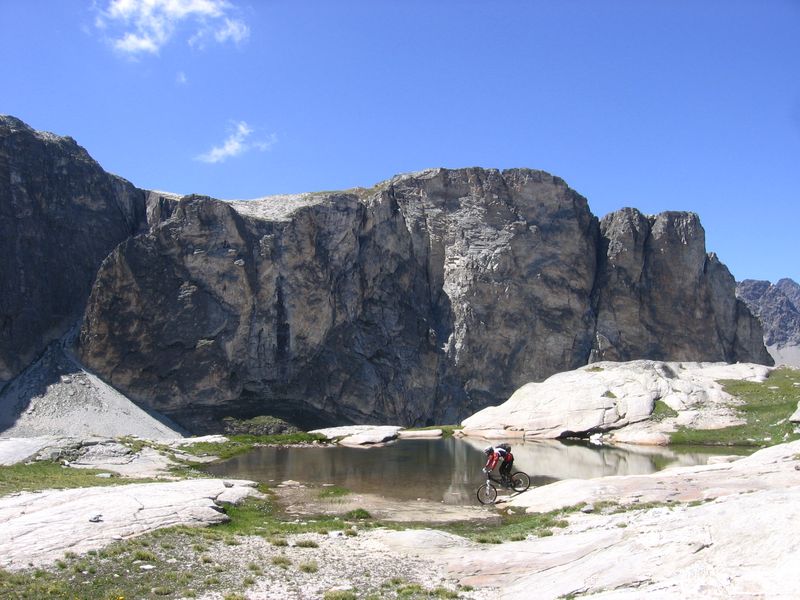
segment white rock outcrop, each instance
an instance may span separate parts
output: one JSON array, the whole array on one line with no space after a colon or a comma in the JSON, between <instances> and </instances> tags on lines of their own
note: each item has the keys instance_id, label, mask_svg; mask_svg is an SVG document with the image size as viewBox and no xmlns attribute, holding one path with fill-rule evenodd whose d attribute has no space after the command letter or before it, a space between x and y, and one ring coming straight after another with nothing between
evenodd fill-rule
<instances>
[{"instance_id":1,"label":"white rock outcrop","mask_svg":"<svg viewBox=\"0 0 800 600\"><path fill-rule=\"evenodd\" d=\"M398 433L402 428L398 426L387 426L359 425L357 426L345 426L314 430L308 433L323 435L330 440L334 440L339 439L338 444L349 446L372 446L382 444L386 442L394 440L398 437Z\"/></svg>"},{"instance_id":2,"label":"white rock outcrop","mask_svg":"<svg viewBox=\"0 0 800 600\"><path fill-rule=\"evenodd\" d=\"M666 443L668 438L657 434L674 430L675 424L700 429L710 429L740 424L732 410L737 401L723 390L717 380L728 379L763 381L769 374L770 368L758 364L684 363L639 360L627 362L600 362L571 371L556 374L540 383L529 383L521 387L503 404L482 410L462 422L465 434L486 437L558 438L572 434L584 434L611 431L648 420L658 399L677 413L677 417L663 420L660 431L643 431L622 441L633 443Z\"/></svg>"},{"instance_id":3,"label":"white rock outcrop","mask_svg":"<svg viewBox=\"0 0 800 600\"><path fill-rule=\"evenodd\" d=\"M17 569L49 564L69 550L79 554L106 546L116 540L136 536L156 529L178 525L203 526L227 521L228 517L219 510L219 503L237 502L250 495L257 494L254 482L213 479L193 479L175 482L87 488L39 492L26 492L0 498L0 568Z\"/></svg>"}]
</instances>

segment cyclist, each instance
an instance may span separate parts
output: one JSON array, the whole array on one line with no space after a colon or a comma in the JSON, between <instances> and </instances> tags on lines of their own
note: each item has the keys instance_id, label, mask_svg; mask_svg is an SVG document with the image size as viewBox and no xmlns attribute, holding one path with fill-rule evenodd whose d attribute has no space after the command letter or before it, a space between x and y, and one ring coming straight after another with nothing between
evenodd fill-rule
<instances>
[{"instance_id":1,"label":"cyclist","mask_svg":"<svg viewBox=\"0 0 800 600\"><path fill-rule=\"evenodd\" d=\"M488 446L484 449L484 453L487 457L487 462L483 470L488 475L500 461L501 465L498 470L501 476L502 481L505 485L510 483L510 474L514 459L509 447L508 449L501 446L507 446L506 444L496 446Z\"/></svg>"}]
</instances>

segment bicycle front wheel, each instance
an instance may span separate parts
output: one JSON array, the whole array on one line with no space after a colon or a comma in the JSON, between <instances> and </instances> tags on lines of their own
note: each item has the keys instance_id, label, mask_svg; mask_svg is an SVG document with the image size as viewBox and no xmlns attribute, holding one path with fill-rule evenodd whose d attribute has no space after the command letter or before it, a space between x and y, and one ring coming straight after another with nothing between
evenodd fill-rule
<instances>
[{"instance_id":1,"label":"bicycle front wheel","mask_svg":"<svg viewBox=\"0 0 800 600\"><path fill-rule=\"evenodd\" d=\"M477 493L477 498L481 504L489 504L494 502L497 496L497 490L492 486L488 484L483 484L478 488Z\"/></svg>"},{"instance_id":2,"label":"bicycle front wheel","mask_svg":"<svg viewBox=\"0 0 800 600\"><path fill-rule=\"evenodd\" d=\"M530 478L526 473L522 472L517 472L512 475L511 480L512 487L514 491L518 492L522 492L528 489L530 485Z\"/></svg>"}]
</instances>

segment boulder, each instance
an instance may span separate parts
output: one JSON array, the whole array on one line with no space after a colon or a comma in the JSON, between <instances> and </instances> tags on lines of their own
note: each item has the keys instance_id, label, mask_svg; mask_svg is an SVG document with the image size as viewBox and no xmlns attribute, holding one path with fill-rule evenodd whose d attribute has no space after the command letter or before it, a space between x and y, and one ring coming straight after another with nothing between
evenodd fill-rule
<instances>
[{"instance_id":1,"label":"boulder","mask_svg":"<svg viewBox=\"0 0 800 600\"><path fill-rule=\"evenodd\" d=\"M312 430L308 433L321 435L325 437L329 440L333 440L345 438L363 434L368 434L375 431L379 437L384 435L395 436L402 428L398 426L385 426L363 425L351 425Z\"/></svg>"},{"instance_id":2,"label":"boulder","mask_svg":"<svg viewBox=\"0 0 800 600\"><path fill-rule=\"evenodd\" d=\"M601 362L572 371L557 374L540 383L528 383L515 392L504 404L482 410L462 422L465 434L487 437L518 437L522 434L526 439L541 438L586 437L597 432L608 432L648 420L653 411L655 402L659 400L676 413L678 417L660 422L655 429L616 434L618 442L662 444L668 441L664 434L671 431L674 423L690 424L697 428L716 428L740 423L731 408L737 401L723 391L718 379L744 379L763 382L770 370L763 365L741 364L669 363L643 360L624 363Z\"/></svg>"},{"instance_id":3,"label":"boulder","mask_svg":"<svg viewBox=\"0 0 800 600\"><path fill-rule=\"evenodd\" d=\"M374 427L367 430L344 437L338 443L345 446L366 446L379 445L397 438L399 429L400 428L389 426L383 427Z\"/></svg>"},{"instance_id":4,"label":"boulder","mask_svg":"<svg viewBox=\"0 0 800 600\"><path fill-rule=\"evenodd\" d=\"M402 430L398 431L398 437L401 439L429 439L442 437L443 433L442 429L428 429L426 430Z\"/></svg>"}]
</instances>

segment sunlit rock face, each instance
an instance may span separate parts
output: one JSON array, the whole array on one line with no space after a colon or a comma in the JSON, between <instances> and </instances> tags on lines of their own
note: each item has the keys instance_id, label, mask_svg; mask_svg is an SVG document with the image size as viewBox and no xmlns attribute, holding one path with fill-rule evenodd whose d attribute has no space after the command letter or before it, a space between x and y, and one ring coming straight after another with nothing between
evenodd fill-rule
<instances>
[{"instance_id":1,"label":"sunlit rock face","mask_svg":"<svg viewBox=\"0 0 800 600\"><path fill-rule=\"evenodd\" d=\"M602 242L594 304L597 316L596 336L591 359L621 361L639 358L662 360L749 362L773 364L760 337L760 326L750 316L747 307L735 297L735 280L714 254L706 254L705 233L696 214L684 212L667 212L648 217L635 209L627 208L607 215L601 222Z\"/></svg>"},{"instance_id":2,"label":"sunlit rock face","mask_svg":"<svg viewBox=\"0 0 800 600\"><path fill-rule=\"evenodd\" d=\"M34 130L16 118L0 115L0 387L18 374L37 356L43 352L48 343L64 334L81 315L99 264L117 244L134 234L144 223L144 193L125 180L107 173L72 139Z\"/></svg>"},{"instance_id":3,"label":"sunlit rock face","mask_svg":"<svg viewBox=\"0 0 800 600\"><path fill-rule=\"evenodd\" d=\"M716 429L743 424L735 408L739 402L725 392L719 380L765 381L771 369L765 366L751 363L701 363L637 360L626 362L600 362L571 371L560 372L539 383L531 382L521 387L504 403L484 409L462 421L464 434L489 438L550 439L572 437L588 437L594 434L613 432L612 441L646 444L667 444L670 434L680 427L695 429ZM670 412L648 423L659 400Z\"/></svg>"},{"instance_id":4,"label":"sunlit rock face","mask_svg":"<svg viewBox=\"0 0 800 600\"><path fill-rule=\"evenodd\" d=\"M602 359L660 358L767 362L759 325L734 297L728 272L712 255L706 255L702 227L691 213L667 213L652 218L627 209L598 222L584 199L557 177L535 170L437 169L399 176L371 188L231 202L142 191L104 171L72 140L34 131L14 118L0 120L0 385L18 374L46 345L82 319L79 356L98 375L141 404L163 412L195 430L217 428L221 417L273 414L307 427L349 423L390 423L400 425L452 423L488 405L500 403L523 384Z\"/></svg>"},{"instance_id":5,"label":"sunlit rock face","mask_svg":"<svg viewBox=\"0 0 800 600\"><path fill-rule=\"evenodd\" d=\"M693 213L668 213L650 218L628 208L598 223L583 198L558 178L532 170L437 169L395 178L368 190L288 196L227 203L203 197L184 197L144 235L134 237L118 247L100 269L82 334L82 358L122 391L194 429L213 428L215 420L230 414L278 414L310 426L337 423L394 423L410 425L453 421L506 398L521 385L613 355L621 359L649 356L768 362L758 326L733 296L733 280L713 255L705 255L703 230Z\"/></svg>"},{"instance_id":6,"label":"sunlit rock face","mask_svg":"<svg viewBox=\"0 0 800 600\"><path fill-rule=\"evenodd\" d=\"M420 423L450 421L508 395L524 381L586 362L594 333L590 299L595 269L597 223L583 199L558 179L537 171L490 171L471 169L455 171L435 170L396 178L371 190L272 198L255 201L227 203L200 197L183 198L168 219L119 246L102 266L87 311L81 346L82 359L131 396L193 427L204 427L209 419L234 412L284 414L309 423L362 422Z\"/></svg>"}]
</instances>

